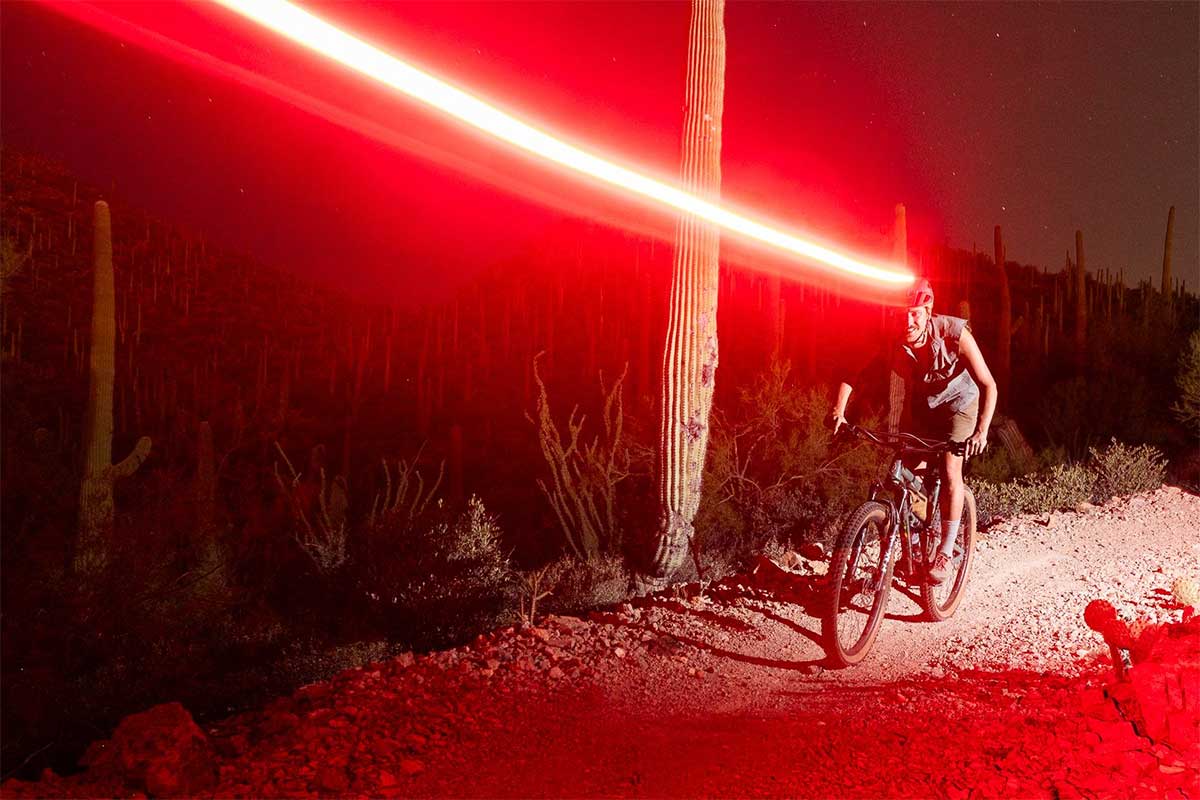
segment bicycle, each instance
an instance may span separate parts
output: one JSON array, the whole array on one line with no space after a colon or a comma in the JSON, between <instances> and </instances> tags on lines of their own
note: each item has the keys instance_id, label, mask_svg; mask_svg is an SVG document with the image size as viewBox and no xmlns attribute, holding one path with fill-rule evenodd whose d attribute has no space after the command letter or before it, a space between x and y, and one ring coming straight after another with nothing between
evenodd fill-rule
<instances>
[{"instance_id":1,"label":"bicycle","mask_svg":"<svg viewBox=\"0 0 1200 800\"><path fill-rule=\"evenodd\" d=\"M872 646L887 608L888 597L896 575L919 590L920 603L929 621L949 620L959 606L971 565L976 526L975 499L966 486L961 526L951 560L951 572L943 584L933 584L927 574L940 543L939 497L941 486L940 470L930 458L948 452L965 453L965 443L939 442L904 433L886 433L867 430L846 422L843 429L878 446L897 448L886 479L873 483L868 500L852 514L838 539L829 567L829 607L822 621L822 633L829 658L835 666L848 667L863 661ZM928 466L915 473L905 465L906 456L925 456Z\"/></svg>"}]
</instances>

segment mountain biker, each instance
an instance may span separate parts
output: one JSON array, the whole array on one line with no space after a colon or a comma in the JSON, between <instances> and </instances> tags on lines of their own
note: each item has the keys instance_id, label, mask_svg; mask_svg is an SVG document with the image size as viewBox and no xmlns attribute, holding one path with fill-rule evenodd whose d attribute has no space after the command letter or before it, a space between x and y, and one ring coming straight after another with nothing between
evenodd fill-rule
<instances>
[{"instance_id":1,"label":"mountain biker","mask_svg":"<svg viewBox=\"0 0 1200 800\"><path fill-rule=\"evenodd\" d=\"M933 314L934 293L928 280L918 278L906 293L905 304L894 333L888 335L877 358L905 379L906 400L915 434L933 439L966 442L966 457L977 455L987 447L989 429L997 403L997 386L965 319ZM940 466L945 491L941 498L942 531L940 545L929 572L929 579L936 584L944 583L949 575L950 560L958 533L964 504L963 455L945 452ZM844 413L853 388L849 382L841 382L832 418L835 434L845 421Z\"/></svg>"}]
</instances>

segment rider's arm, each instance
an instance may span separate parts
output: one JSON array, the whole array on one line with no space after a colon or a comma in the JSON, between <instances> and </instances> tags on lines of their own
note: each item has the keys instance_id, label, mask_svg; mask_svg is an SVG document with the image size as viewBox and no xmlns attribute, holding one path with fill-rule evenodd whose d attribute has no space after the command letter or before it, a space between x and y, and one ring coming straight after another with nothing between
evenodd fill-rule
<instances>
[{"instance_id":1,"label":"rider's arm","mask_svg":"<svg viewBox=\"0 0 1200 800\"><path fill-rule=\"evenodd\" d=\"M835 434L845 421L845 413L847 405L853 389L851 385L846 382L842 382L839 386L834 410L832 416L834 423Z\"/></svg>"},{"instance_id":2,"label":"rider's arm","mask_svg":"<svg viewBox=\"0 0 1200 800\"><path fill-rule=\"evenodd\" d=\"M966 361L967 368L972 377L981 390L981 405L975 433L969 440L969 455L975 455L986 447L988 434L997 403L998 392L996 383L975 339L969 330L964 330L959 340L959 353Z\"/></svg>"}]
</instances>

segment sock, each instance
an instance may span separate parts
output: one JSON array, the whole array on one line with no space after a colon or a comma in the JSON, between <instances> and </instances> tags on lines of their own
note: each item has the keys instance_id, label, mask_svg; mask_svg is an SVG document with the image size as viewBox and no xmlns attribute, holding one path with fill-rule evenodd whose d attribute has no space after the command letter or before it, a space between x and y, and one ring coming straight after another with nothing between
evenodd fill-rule
<instances>
[{"instance_id":1,"label":"sock","mask_svg":"<svg viewBox=\"0 0 1200 800\"><path fill-rule=\"evenodd\" d=\"M948 558L952 557L954 547L959 531L961 520L948 520L943 522L942 526L943 530L942 541L939 552Z\"/></svg>"}]
</instances>

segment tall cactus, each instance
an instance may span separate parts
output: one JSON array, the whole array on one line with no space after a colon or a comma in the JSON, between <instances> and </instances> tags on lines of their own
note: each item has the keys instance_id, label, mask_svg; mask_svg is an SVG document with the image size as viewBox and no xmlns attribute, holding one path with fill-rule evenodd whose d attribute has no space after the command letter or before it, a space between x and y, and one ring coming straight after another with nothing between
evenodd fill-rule
<instances>
[{"instance_id":1,"label":"tall cactus","mask_svg":"<svg viewBox=\"0 0 1200 800\"><path fill-rule=\"evenodd\" d=\"M1175 207L1171 206L1169 210L1164 245L1161 279L1161 292L1168 305L1171 301L1172 279L1172 263L1173 233L1175 218Z\"/></svg>"},{"instance_id":2,"label":"tall cactus","mask_svg":"<svg viewBox=\"0 0 1200 800\"><path fill-rule=\"evenodd\" d=\"M717 316L719 270L719 234L715 227L687 214L678 221L668 328L663 366L663 400L659 468L660 519L657 545L651 561L651 573L660 577L672 575L685 561L694 531L693 520L698 511L718 353ZM713 200L719 199L721 175L720 161L725 63L724 0L693 0L690 24L681 177L685 189Z\"/></svg>"},{"instance_id":3,"label":"tall cactus","mask_svg":"<svg viewBox=\"0 0 1200 800\"><path fill-rule=\"evenodd\" d=\"M116 465L112 463L113 407L113 387L115 375L115 295L112 256L111 220L107 203L98 200L94 209L94 286L90 354L90 378L84 437L85 458L80 500L79 533L73 563L76 572L85 575L97 575L107 565L113 532L114 510L113 484L116 480L131 475L145 460L151 448L150 438L142 437L128 456Z\"/></svg>"},{"instance_id":4,"label":"tall cactus","mask_svg":"<svg viewBox=\"0 0 1200 800\"><path fill-rule=\"evenodd\" d=\"M1012 320L1010 287L1006 267L1006 253L1003 241L1001 226L996 225L994 229L994 239L995 261L999 293L999 316L997 324L997 377L1000 389L999 398L1003 402L1010 387Z\"/></svg>"},{"instance_id":5,"label":"tall cactus","mask_svg":"<svg viewBox=\"0 0 1200 800\"><path fill-rule=\"evenodd\" d=\"M892 432L900 431L906 390L904 378L893 368L888 374L887 429ZM895 204L892 259L898 265L907 266L908 257L907 236L906 209L903 204Z\"/></svg>"},{"instance_id":6,"label":"tall cactus","mask_svg":"<svg viewBox=\"0 0 1200 800\"><path fill-rule=\"evenodd\" d=\"M908 258L906 211L904 204L895 204L894 215L893 240L892 244L893 248L892 257L894 262L898 264L907 264Z\"/></svg>"},{"instance_id":7,"label":"tall cactus","mask_svg":"<svg viewBox=\"0 0 1200 800\"><path fill-rule=\"evenodd\" d=\"M1075 233L1076 261L1074 277L1075 317L1074 340L1074 353L1077 371L1082 372L1086 366L1088 309L1086 282L1086 268L1082 232L1078 229Z\"/></svg>"}]
</instances>

